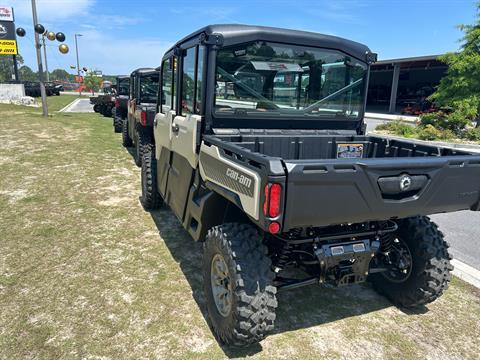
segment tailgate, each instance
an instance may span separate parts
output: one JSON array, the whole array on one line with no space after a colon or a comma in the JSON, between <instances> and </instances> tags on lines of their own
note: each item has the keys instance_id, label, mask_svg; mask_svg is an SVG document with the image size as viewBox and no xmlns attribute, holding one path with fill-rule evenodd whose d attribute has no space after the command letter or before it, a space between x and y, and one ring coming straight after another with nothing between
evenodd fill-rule
<instances>
[{"instance_id":1,"label":"tailgate","mask_svg":"<svg viewBox=\"0 0 480 360\"><path fill-rule=\"evenodd\" d=\"M328 160L306 160L284 161L288 174L283 231L297 227L312 226L324 226L333 224L361 222L371 220L379 220L454 211L468 209L480 211L480 155L409 158L400 158Z\"/></svg>"}]
</instances>

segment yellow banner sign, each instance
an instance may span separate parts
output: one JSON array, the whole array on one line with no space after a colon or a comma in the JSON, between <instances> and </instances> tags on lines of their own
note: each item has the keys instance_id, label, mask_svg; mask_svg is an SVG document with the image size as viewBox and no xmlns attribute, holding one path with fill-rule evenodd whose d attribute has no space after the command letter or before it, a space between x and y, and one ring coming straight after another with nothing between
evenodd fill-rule
<instances>
[{"instance_id":1,"label":"yellow banner sign","mask_svg":"<svg viewBox=\"0 0 480 360\"><path fill-rule=\"evenodd\" d=\"M0 40L0 55L17 55L17 49L16 40Z\"/></svg>"}]
</instances>

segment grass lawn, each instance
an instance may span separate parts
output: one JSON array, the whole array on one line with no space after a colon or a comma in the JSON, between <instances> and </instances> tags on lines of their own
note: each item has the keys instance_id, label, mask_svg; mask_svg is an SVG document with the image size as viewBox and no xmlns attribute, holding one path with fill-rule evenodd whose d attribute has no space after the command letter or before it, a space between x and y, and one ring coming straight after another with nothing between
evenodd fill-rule
<instances>
[{"instance_id":1,"label":"grass lawn","mask_svg":"<svg viewBox=\"0 0 480 360\"><path fill-rule=\"evenodd\" d=\"M275 333L258 345L239 350L220 346L207 326L200 268L202 247L191 240L170 211L165 209L150 214L144 211L138 201L140 176L129 152L122 148L119 134L113 134L112 121L97 114L54 113L47 119L40 117L41 110L0 104L0 359L39 358L156 358L215 359L250 355L256 358L289 359L328 358L477 359L480 346L480 291L456 279L443 297L416 314L400 311L366 285L335 289L327 289L315 286L281 293ZM51 110L63 107L73 96L49 97Z\"/></svg>"}]
</instances>

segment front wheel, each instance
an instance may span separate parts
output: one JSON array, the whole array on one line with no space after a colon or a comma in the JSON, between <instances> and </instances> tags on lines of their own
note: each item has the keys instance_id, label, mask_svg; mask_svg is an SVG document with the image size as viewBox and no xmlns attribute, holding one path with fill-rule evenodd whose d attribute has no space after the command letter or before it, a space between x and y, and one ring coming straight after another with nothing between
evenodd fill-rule
<instances>
[{"instance_id":1,"label":"front wheel","mask_svg":"<svg viewBox=\"0 0 480 360\"><path fill-rule=\"evenodd\" d=\"M229 345L242 346L261 341L274 328L275 312L277 306L276 293L276 288L273 284L274 274L271 268L271 261L267 255L267 249L262 242L262 238L254 227L246 224L230 223L209 229L204 245L203 266L204 285L207 307L213 330L221 341Z\"/></svg>"},{"instance_id":2,"label":"front wheel","mask_svg":"<svg viewBox=\"0 0 480 360\"><path fill-rule=\"evenodd\" d=\"M387 297L395 304L402 307L415 307L432 302L442 295L447 288L451 278L453 267L450 263L451 257L448 252L448 245L445 241L442 233L435 224L428 217L420 216L401 220L398 224L400 228L391 235L389 248L386 252L383 259L387 271L380 273L372 274L370 278L376 290Z\"/></svg>"}]
</instances>

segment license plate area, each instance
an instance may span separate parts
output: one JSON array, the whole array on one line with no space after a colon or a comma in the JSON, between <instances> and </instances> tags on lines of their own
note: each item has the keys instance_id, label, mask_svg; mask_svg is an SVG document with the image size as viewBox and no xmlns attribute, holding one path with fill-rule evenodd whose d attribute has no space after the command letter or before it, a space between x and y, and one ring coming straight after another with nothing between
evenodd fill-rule
<instances>
[{"instance_id":1,"label":"license plate area","mask_svg":"<svg viewBox=\"0 0 480 360\"><path fill-rule=\"evenodd\" d=\"M337 146L337 153L336 155L337 159L352 159L363 158L365 148L365 144L355 143L338 143Z\"/></svg>"}]
</instances>

